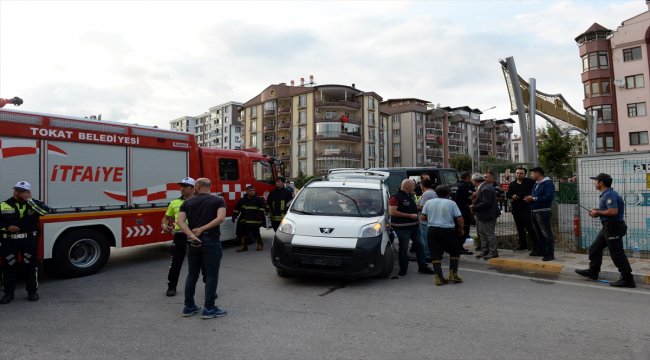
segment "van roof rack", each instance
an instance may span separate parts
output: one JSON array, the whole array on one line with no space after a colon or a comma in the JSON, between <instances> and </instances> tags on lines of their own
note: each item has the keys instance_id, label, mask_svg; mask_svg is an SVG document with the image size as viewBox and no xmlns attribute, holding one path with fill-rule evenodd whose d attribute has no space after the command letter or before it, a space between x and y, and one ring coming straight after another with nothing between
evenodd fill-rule
<instances>
[{"instance_id":1,"label":"van roof rack","mask_svg":"<svg viewBox=\"0 0 650 360\"><path fill-rule=\"evenodd\" d=\"M349 180L353 179L364 180L375 180L384 181L391 175L387 172L383 171L377 171L362 169L333 169L328 172L327 179L330 180Z\"/></svg>"}]
</instances>

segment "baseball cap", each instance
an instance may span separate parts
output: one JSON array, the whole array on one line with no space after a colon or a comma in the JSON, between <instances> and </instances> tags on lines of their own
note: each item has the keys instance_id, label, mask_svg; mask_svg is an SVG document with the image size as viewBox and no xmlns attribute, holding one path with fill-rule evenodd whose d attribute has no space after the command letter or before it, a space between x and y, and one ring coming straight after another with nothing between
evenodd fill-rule
<instances>
[{"instance_id":1,"label":"baseball cap","mask_svg":"<svg viewBox=\"0 0 650 360\"><path fill-rule=\"evenodd\" d=\"M187 177L183 179L177 184L182 185L196 186L195 185L195 179L194 179L190 177Z\"/></svg>"},{"instance_id":2,"label":"baseball cap","mask_svg":"<svg viewBox=\"0 0 650 360\"><path fill-rule=\"evenodd\" d=\"M599 173L598 175L594 177L590 177L590 179L604 182L611 181L611 179L612 179L610 175L605 173Z\"/></svg>"},{"instance_id":3,"label":"baseball cap","mask_svg":"<svg viewBox=\"0 0 650 360\"><path fill-rule=\"evenodd\" d=\"M31 191L31 185L29 182L25 181L20 181L16 183L16 184L13 188L17 190L30 191Z\"/></svg>"}]
</instances>

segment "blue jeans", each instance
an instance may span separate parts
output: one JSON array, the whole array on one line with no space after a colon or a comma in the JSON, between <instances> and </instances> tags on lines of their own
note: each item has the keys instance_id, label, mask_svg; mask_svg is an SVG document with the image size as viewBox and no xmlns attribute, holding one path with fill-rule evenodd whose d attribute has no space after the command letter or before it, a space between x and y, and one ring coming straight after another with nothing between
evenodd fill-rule
<instances>
[{"instance_id":1,"label":"blue jeans","mask_svg":"<svg viewBox=\"0 0 650 360\"><path fill-rule=\"evenodd\" d=\"M546 256L554 256L554 239L552 229L551 227L552 211L542 211L538 212L533 212L533 225L538 241L540 247L541 253Z\"/></svg>"},{"instance_id":2,"label":"blue jeans","mask_svg":"<svg viewBox=\"0 0 650 360\"><path fill-rule=\"evenodd\" d=\"M423 245L425 261L427 259L431 259L431 255L428 244L428 225L429 224L420 222L420 232Z\"/></svg>"},{"instance_id":3,"label":"blue jeans","mask_svg":"<svg viewBox=\"0 0 650 360\"><path fill-rule=\"evenodd\" d=\"M215 307L215 295L217 290L220 262L223 255L219 236L213 237L203 234L199 237L202 242L201 247L195 247L188 245L187 251L188 261L188 273L185 285L185 306L192 307L196 305L194 300L195 288L201 271L202 263L205 267L205 297L204 308L211 309Z\"/></svg>"},{"instance_id":4,"label":"blue jeans","mask_svg":"<svg viewBox=\"0 0 650 360\"><path fill-rule=\"evenodd\" d=\"M409 261L408 251L409 245L409 240L411 240L415 249L417 262L419 267L427 267L423 247L423 243L421 239L420 226L414 226L410 228L404 229L393 228L397 235L399 243L399 249L398 256L400 271L407 272Z\"/></svg>"}]
</instances>

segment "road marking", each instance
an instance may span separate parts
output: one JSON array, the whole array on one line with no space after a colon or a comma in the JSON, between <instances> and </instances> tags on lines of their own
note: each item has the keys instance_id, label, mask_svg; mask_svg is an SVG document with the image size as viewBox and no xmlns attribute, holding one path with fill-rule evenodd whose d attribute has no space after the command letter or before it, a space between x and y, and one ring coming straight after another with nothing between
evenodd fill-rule
<instances>
[{"instance_id":1,"label":"road marking","mask_svg":"<svg viewBox=\"0 0 650 360\"><path fill-rule=\"evenodd\" d=\"M646 291L627 288L618 288L607 285L607 286L585 283L579 283L566 281L541 278L520 275L514 274L508 274L500 273L492 271L480 270L466 268L460 267L464 271L492 275L506 277L522 279L529 280L534 280L554 283L564 285L578 286L592 288L603 289L607 290L637 294L643 295L650 296L650 292Z\"/></svg>"}]
</instances>

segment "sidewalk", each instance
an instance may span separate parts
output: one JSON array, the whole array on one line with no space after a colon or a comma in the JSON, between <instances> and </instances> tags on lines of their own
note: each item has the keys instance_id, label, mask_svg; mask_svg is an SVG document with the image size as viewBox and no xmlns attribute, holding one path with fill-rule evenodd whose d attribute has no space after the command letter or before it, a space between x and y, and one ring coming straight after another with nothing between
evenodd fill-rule
<instances>
[{"instance_id":1,"label":"sidewalk","mask_svg":"<svg viewBox=\"0 0 650 360\"><path fill-rule=\"evenodd\" d=\"M575 269L584 269L588 268L589 262L587 254L555 252L555 261L542 262L541 257L533 257L529 256L529 251L516 251L505 249L499 249L499 257L487 260L488 261L476 257L476 252L472 255L462 255L461 262L486 264L490 267L500 269L555 276L565 275L580 276L575 273ZM634 277L637 284L650 284L650 259L636 259L628 257L632 268ZM599 279L610 281L619 280L620 274L608 255L604 255Z\"/></svg>"}]
</instances>

